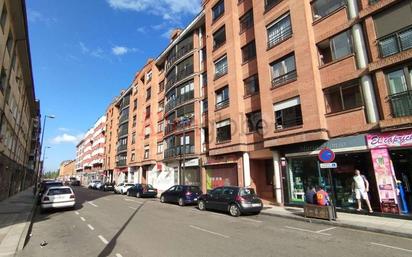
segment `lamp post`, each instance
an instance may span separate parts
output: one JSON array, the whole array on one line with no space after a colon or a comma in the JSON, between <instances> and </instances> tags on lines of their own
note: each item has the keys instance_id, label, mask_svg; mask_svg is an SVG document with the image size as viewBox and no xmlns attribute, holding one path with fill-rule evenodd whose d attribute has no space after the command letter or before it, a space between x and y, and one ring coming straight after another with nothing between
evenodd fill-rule
<instances>
[{"instance_id":1,"label":"lamp post","mask_svg":"<svg viewBox=\"0 0 412 257\"><path fill-rule=\"evenodd\" d=\"M46 158L46 150L52 147L48 146L45 146L44 149L43 157L42 159L42 163L41 176L44 172L44 162Z\"/></svg>"},{"instance_id":2,"label":"lamp post","mask_svg":"<svg viewBox=\"0 0 412 257\"><path fill-rule=\"evenodd\" d=\"M42 129L41 139L40 146L40 150L43 146L43 143L45 131L46 121L47 118L53 119L56 117L53 115L45 115L44 118ZM41 151L42 160L42 164L41 169L42 170L38 169L37 173L36 184L36 188L39 182L40 176L40 172L43 172L44 164L44 154L45 156L46 146L44 149L44 153L42 152ZM48 148L50 148L49 146Z\"/></svg>"}]
</instances>

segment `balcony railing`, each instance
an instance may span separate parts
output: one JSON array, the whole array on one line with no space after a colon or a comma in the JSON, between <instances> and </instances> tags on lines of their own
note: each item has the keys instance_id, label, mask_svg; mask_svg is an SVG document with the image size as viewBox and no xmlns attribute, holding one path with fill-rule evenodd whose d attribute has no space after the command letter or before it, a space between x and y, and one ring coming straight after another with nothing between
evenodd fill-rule
<instances>
[{"instance_id":1,"label":"balcony railing","mask_svg":"<svg viewBox=\"0 0 412 257\"><path fill-rule=\"evenodd\" d=\"M412 27L407 28L389 35L381 39L379 39L379 44L380 56L382 57L386 57L412 48Z\"/></svg>"},{"instance_id":2,"label":"balcony railing","mask_svg":"<svg viewBox=\"0 0 412 257\"><path fill-rule=\"evenodd\" d=\"M116 162L116 166L119 167L126 166L126 160L120 160Z\"/></svg>"},{"instance_id":3,"label":"balcony railing","mask_svg":"<svg viewBox=\"0 0 412 257\"><path fill-rule=\"evenodd\" d=\"M117 152L119 152L127 150L127 144L123 144L125 145L119 145L117 148Z\"/></svg>"},{"instance_id":4,"label":"balcony railing","mask_svg":"<svg viewBox=\"0 0 412 257\"><path fill-rule=\"evenodd\" d=\"M275 125L276 130L280 130L293 127L299 126L303 124L303 121L302 116L298 116L293 119L291 119L283 120L281 124L277 123Z\"/></svg>"},{"instance_id":5,"label":"balcony railing","mask_svg":"<svg viewBox=\"0 0 412 257\"><path fill-rule=\"evenodd\" d=\"M278 35L276 35L268 40L268 48L271 48L287 39L291 37L292 33L292 27L290 26L286 26L288 27L281 28L277 34ZM274 26L276 26L275 24Z\"/></svg>"},{"instance_id":6,"label":"balcony railing","mask_svg":"<svg viewBox=\"0 0 412 257\"><path fill-rule=\"evenodd\" d=\"M412 114L412 90L411 90L399 93L388 96L389 100L391 104L392 112L393 117L398 117L411 116Z\"/></svg>"},{"instance_id":7,"label":"balcony railing","mask_svg":"<svg viewBox=\"0 0 412 257\"><path fill-rule=\"evenodd\" d=\"M217 79L227 74L228 72L228 67L226 63L225 65L223 65L220 69L216 70L215 75L215 79Z\"/></svg>"},{"instance_id":8,"label":"balcony railing","mask_svg":"<svg viewBox=\"0 0 412 257\"><path fill-rule=\"evenodd\" d=\"M129 116L128 112L127 114L123 115L119 117L119 124L120 124L128 120Z\"/></svg>"},{"instance_id":9,"label":"balcony railing","mask_svg":"<svg viewBox=\"0 0 412 257\"><path fill-rule=\"evenodd\" d=\"M188 53L193 50L193 44L191 43L192 44L188 44L181 47L177 52L176 56L176 60L177 60L184 56Z\"/></svg>"},{"instance_id":10,"label":"balcony railing","mask_svg":"<svg viewBox=\"0 0 412 257\"><path fill-rule=\"evenodd\" d=\"M165 85L166 91L167 91L171 88L172 88L174 84L175 84L177 80L176 76L169 76L171 77L167 77L166 87Z\"/></svg>"},{"instance_id":11,"label":"balcony railing","mask_svg":"<svg viewBox=\"0 0 412 257\"><path fill-rule=\"evenodd\" d=\"M118 131L118 136L120 137L124 136L128 134L128 128L126 127L127 128L121 129Z\"/></svg>"},{"instance_id":12,"label":"balcony railing","mask_svg":"<svg viewBox=\"0 0 412 257\"><path fill-rule=\"evenodd\" d=\"M218 110L228 106L230 102L229 99L230 98L226 99L218 103L216 103L215 109Z\"/></svg>"},{"instance_id":13,"label":"balcony railing","mask_svg":"<svg viewBox=\"0 0 412 257\"><path fill-rule=\"evenodd\" d=\"M128 106L129 106L130 102L130 97L127 97L123 98L123 100L121 104L121 107L122 109Z\"/></svg>"},{"instance_id":14,"label":"balcony railing","mask_svg":"<svg viewBox=\"0 0 412 257\"><path fill-rule=\"evenodd\" d=\"M184 128L193 126L194 124L194 119L193 117L188 119L187 120L186 122L182 122L176 121L176 122L171 124L167 124L165 128L165 134L168 134L178 130L180 130Z\"/></svg>"},{"instance_id":15,"label":"balcony railing","mask_svg":"<svg viewBox=\"0 0 412 257\"><path fill-rule=\"evenodd\" d=\"M194 154L195 150L195 146L193 145L189 145L190 144L186 145L180 146L170 148L165 150L164 154L164 158L183 157L184 155L193 154Z\"/></svg>"},{"instance_id":16,"label":"balcony railing","mask_svg":"<svg viewBox=\"0 0 412 257\"><path fill-rule=\"evenodd\" d=\"M297 76L297 72L296 69L285 74L275 78L272 81L272 88L278 87L286 83L291 81L296 80Z\"/></svg>"},{"instance_id":17,"label":"balcony railing","mask_svg":"<svg viewBox=\"0 0 412 257\"><path fill-rule=\"evenodd\" d=\"M194 65L190 65L185 67L183 67L185 68L179 71L178 69L178 73L176 77L176 80L179 81L193 74L194 71L193 66Z\"/></svg>"},{"instance_id":18,"label":"balcony railing","mask_svg":"<svg viewBox=\"0 0 412 257\"><path fill-rule=\"evenodd\" d=\"M190 91L182 95L179 95L176 99L170 100L166 103L165 107L165 111L166 113L170 111L177 106L185 103L193 99L194 99L194 91Z\"/></svg>"}]
</instances>

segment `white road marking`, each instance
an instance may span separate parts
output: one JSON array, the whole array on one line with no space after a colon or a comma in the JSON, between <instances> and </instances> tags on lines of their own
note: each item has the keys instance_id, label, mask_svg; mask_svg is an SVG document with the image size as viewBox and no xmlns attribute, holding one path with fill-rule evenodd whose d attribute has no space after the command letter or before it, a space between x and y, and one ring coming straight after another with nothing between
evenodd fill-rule
<instances>
[{"instance_id":1,"label":"white road marking","mask_svg":"<svg viewBox=\"0 0 412 257\"><path fill-rule=\"evenodd\" d=\"M287 226L284 227L292 230L295 230L305 232L317 234L329 236L331 236L331 234L324 233L320 232L313 231L305 229L293 227Z\"/></svg>"},{"instance_id":2,"label":"white road marking","mask_svg":"<svg viewBox=\"0 0 412 257\"><path fill-rule=\"evenodd\" d=\"M328 228L317 231L315 232L320 233L325 232L331 230L336 229L336 227L331 227L329 228Z\"/></svg>"},{"instance_id":3,"label":"white road marking","mask_svg":"<svg viewBox=\"0 0 412 257\"><path fill-rule=\"evenodd\" d=\"M137 210L137 208L130 206L128 206L130 209Z\"/></svg>"},{"instance_id":4,"label":"white road marking","mask_svg":"<svg viewBox=\"0 0 412 257\"><path fill-rule=\"evenodd\" d=\"M253 219L249 218L242 218L240 219L244 220L257 223L262 223L263 221Z\"/></svg>"},{"instance_id":5,"label":"white road marking","mask_svg":"<svg viewBox=\"0 0 412 257\"><path fill-rule=\"evenodd\" d=\"M87 203L95 207L99 207L97 205L92 202L89 202Z\"/></svg>"},{"instance_id":6,"label":"white road marking","mask_svg":"<svg viewBox=\"0 0 412 257\"><path fill-rule=\"evenodd\" d=\"M230 238L230 236L225 235L215 232L208 230L192 225L189 226L194 229L195 229L208 233L219 236L225 238Z\"/></svg>"},{"instance_id":7,"label":"white road marking","mask_svg":"<svg viewBox=\"0 0 412 257\"><path fill-rule=\"evenodd\" d=\"M371 242L370 244L374 245L388 248L398 250L407 252L411 252L412 254L412 250L408 249L406 249L398 247L388 245L382 244Z\"/></svg>"},{"instance_id":8,"label":"white road marking","mask_svg":"<svg viewBox=\"0 0 412 257\"><path fill-rule=\"evenodd\" d=\"M87 221L86 220L84 217L81 217L79 218L83 221Z\"/></svg>"},{"instance_id":9,"label":"white road marking","mask_svg":"<svg viewBox=\"0 0 412 257\"><path fill-rule=\"evenodd\" d=\"M81 214L77 211L75 211L75 214L77 215Z\"/></svg>"},{"instance_id":10,"label":"white road marking","mask_svg":"<svg viewBox=\"0 0 412 257\"><path fill-rule=\"evenodd\" d=\"M116 252L116 257L123 257L121 254L117 253Z\"/></svg>"},{"instance_id":11,"label":"white road marking","mask_svg":"<svg viewBox=\"0 0 412 257\"><path fill-rule=\"evenodd\" d=\"M101 235L98 236L98 237L104 244L108 244L108 241Z\"/></svg>"},{"instance_id":12,"label":"white road marking","mask_svg":"<svg viewBox=\"0 0 412 257\"><path fill-rule=\"evenodd\" d=\"M87 225L93 232L94 228L94 227L89 224Z\"/></svg>"}]
</instances>

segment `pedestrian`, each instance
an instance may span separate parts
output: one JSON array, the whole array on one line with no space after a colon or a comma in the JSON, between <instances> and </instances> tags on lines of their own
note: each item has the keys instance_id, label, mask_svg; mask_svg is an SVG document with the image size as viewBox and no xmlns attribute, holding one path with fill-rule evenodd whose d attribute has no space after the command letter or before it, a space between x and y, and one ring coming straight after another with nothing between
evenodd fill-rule
<instances>
[{"instance_id":1,"label":"pedestrian","mask_svg":"<svg viewBox=\"0 0 412 257\"><path fill-rule=\"evenodd\" d=\"M365 176L361 174L360 170L356 169L355 171L355 175L353 177L352 188L352 192L355 193L355 197L357 201L357 207L358 205L357 211L361 211L362 210L361 206L362 202L361 204L362 198L366 203L369 210L369 213L373 213L369 199L368 195L369 189L369 183Z\"/></svg>"},{"instance_id":2,"label":"pedestrian","mask_svg":"<svg viewBox=\"0 0 412 257\"><path fill-rule=\"evenodd\" d=\"M324 190L323 186L318 186L317 189L316 196L317 204L323 206L328 206L330 205L330 201L328 193L325 191Z\"/></svg>"},{"instance_id":3,"label":"pedestrian","mask_svg":"<svg viewBox=\"0 0 412 257\"><path fill-rule=\"evenodd\" d=\"M308 189L308 190L305 195L305 199L306 203L311 204L317 204L316 195L316 190L315 186L310 186Z\"/></svg>"}]
</instances>

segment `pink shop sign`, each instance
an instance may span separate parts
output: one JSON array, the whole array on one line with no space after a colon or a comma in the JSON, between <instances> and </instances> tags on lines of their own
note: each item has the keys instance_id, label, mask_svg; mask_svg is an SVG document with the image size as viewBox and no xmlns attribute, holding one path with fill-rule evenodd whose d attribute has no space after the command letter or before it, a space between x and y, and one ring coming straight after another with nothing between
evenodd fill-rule
<instances>
[{"instance_id":1,"label":"pink shop sign","mask_svg":"<svg viewBox=\"0 0 412 257\"><path fill-rule=\"evenodd\" d=\"M372 134L370 134L366 135L366 139L368 144L369 149L383 148L400 147L412 146L412 130L408 130L406 131L402 131L390 133Z\"/></svg>"}]
</instances>

